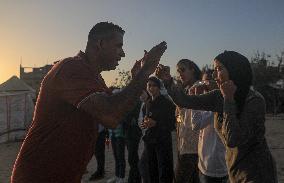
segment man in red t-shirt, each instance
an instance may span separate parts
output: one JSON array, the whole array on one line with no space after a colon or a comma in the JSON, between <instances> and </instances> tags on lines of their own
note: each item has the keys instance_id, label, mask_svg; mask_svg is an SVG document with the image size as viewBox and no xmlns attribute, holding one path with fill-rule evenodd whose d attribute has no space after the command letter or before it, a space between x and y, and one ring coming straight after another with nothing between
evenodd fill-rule
<instances>
[{"instance_id":1,"label":"man in red t-shirt","mask_svg":"<svg viewBox=\"0 0 284 183\"><path fill-rule=\"evenodd\" d=\"M79 183L88 163L92 156L98 132L98 122L108 128L115 128L122 119L124 115L134 107L135 102L138 98L146 82L149 75L153 73L162 55L166 49L166 43L163 42L152 48L141 60L136 62L132 70L133 79L129 85L121 92L114 95L111 95L100 73L103 71L114 70L118 64L118 62L125 54L122 48L124 31L120 26L106 22L102 22L95 25L89 33L88 40L85 52L80 52L77 56L64 59L56 64L46 76L43 80L37 102L33 121L16 160L12 174L11 181L13 183ZM140 64L143 60L143 66Z\"/></svg>"}]
</instances>

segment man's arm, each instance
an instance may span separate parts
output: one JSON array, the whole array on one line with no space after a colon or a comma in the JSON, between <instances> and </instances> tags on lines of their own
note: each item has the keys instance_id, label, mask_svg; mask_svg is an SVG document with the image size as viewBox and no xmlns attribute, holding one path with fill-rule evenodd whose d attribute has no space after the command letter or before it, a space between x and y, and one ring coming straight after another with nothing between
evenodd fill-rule
<instances>
[{"instance_id":1,"label":"man's arm","mask_svg":"<svg viewBox=\"0 0 284 183\"><path fill-rule=\"evenodd\" d=\"M155 70L159 62L160 58L166 49L166 44L167 43L163 42L158 45L152 48L143 58L144 64L134 77L130 84L126 87L120 92L116 94L109 96L105 94L100 93L91 95L85 100L78 107L93 116L93 118L102 123L105 127L110 128L115 128L125 115L128 112L132 109L141 94L142 91L145 87L148 78Z\"/></svg>"},{"instance_id":2,"label":"man's arm","mask_svg":"<svg viewBox=\"0 0 284 183\"><path fill-rule=\"evenodd\" d=\"M103 93L100 93L92 95L79 106L79 108L85 111L93 116L97 120L101 122L105 127L110 128L115 128L118 124L124 118L126 113L130 111L140 95L142 90L145 86L148 76L142 73L130 82L131 83L122 91L116 94L109 96Z\"/></svg>"}]
</instances>

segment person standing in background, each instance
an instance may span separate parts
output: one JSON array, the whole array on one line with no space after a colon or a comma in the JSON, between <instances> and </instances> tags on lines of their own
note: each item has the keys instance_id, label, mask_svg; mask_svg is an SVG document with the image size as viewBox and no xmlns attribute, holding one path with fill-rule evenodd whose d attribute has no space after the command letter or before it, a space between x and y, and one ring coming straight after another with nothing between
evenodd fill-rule
<instances>
[{"instance_id":1,"label":"person standing in background","mask_svg":"<svg viewBox=\"0 0 284 183\"><path fill-rule=\"evenodd\" d=\"M89 180L91 181L98 180L104 178L105 172L105 146L106 140L108 137L108 130L104 128L100 123L99 125L99 133L95 148L95 152L94 155L96 159L97 163L97 169L91 176Z\"/></svg>"},{"instance_id":2,"label":"person standing in background","mask_svg":"<svg viewBox=\"0 0 284 183\"><path fill-rule=\"evenodd\" d=\"M199 175L200 183L228 183L228 172L225 159L225 147L217 133L214 128L214 113L211 111L206 111L192 110L191 117L192 130L199 131L198 152L198 161ZM190 90L190 95L198 95L217 89L217 83L213 80L212 76L213 70L207 70L203 72L202 82L201 82L199 87L192 87Z\"/></svg>"},{"instance_id":3,"label":"person standing in background","mask_svg":"<svg viewBox=\"0 0 284 183\"><path fill-rule=\"evenodd\" d=\"M142 129L146 129L145 134L143 137L144 144L143 159L141 156L141 161L147 164L149 168L148 170L150 182L161 183L172 183L173 179L173 161L172 140L171 131L173 131L175 127L175 107L173 103L160 93L161 83L159 79L155 77L149 77L147 84L147 90L150 94L151 98L148 105L144 105L143 112L144 119L141 125Z\"/></svg>"},{"instance_id":4,"label":"person standing in background","mask_svg":"<svg viewBox=\"0 0 284 183\"><path fill-rule=\"evenodd\" d=\"M175 172L175 183L182 183L186 182L191 183L199 183L198 166L198 142L199 132L192 130L191 125L191 110L185 109L186 108L177 107L177 139L178 155L176 167ZM188 95L189 93L189 89L197 82L201 79L201 72L199 68L193 61L186 59L181 59L177 64L177 72L180 79L182 83L184 93Z\"/></svg>"},{"instance_id":5,"label":"person standing in background","mask_svg":"<svg viewBox=\"0 0 284 183\"><path fill-rule=\"evenodd\" d=\"M124 183L125 175L126 164L125 157L125 145L126 147L125 140L124 123L127 123L126 119L125 117L121 123L114 129L110 129L109 131L111 142L113 152L115 163L115 177L111 178L106 182L108 183ZM122 91L122 89L114 88L112 92L113 94L118 93Z\"/></svg>"},{"instance_id":6,"label":"person standing in background","mask_svg":"<svg viewBox=\"0 0 284 183\"><path fill-rule=\"evenodd\" d=\"M139 171L138 165L139 161L139 156L138 152L139 146L141 140L142 132L138 124L138 121L140 109L142 103L139 99L137 103L132 111L127 115L126 120L127 121L124 125L125 135L126 144L128 152L128 161L130 170L129 171L128 183L141 183L141 177Z\"/></svg>"}]
</instances>

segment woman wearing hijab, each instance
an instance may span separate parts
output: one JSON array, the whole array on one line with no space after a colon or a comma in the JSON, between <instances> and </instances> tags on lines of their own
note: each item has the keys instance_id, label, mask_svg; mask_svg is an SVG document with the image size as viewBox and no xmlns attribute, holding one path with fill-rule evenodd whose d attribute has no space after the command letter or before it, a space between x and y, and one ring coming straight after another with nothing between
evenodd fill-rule
<instances>
[{"instance_id":1,"label":"woman wearing hijab","mask_svg":"<svg viewBox=\"0 0 284 183\"><path fill-rule=\"evenodd\" d=\"M231 183L277 183L276 167L265 138L265 102L263 96L252 88L252 72L249 61L245 56L233 51L225 51L217 56L214 60L214 71L213 75L218 84L219 89L201 95L195 96L186 95L176 88L169 89L169 93L178 106L198 110L212 111L215 112L214 123L214 127L225 146L226 150L226 162L228 169L229 178Z\"/></svg>"}]
</instances>

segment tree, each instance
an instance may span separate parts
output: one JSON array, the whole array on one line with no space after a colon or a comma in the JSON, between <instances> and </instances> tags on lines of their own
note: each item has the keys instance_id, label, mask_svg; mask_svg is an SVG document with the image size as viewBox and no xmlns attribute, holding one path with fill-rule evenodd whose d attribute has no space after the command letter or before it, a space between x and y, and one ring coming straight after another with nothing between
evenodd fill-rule
<instances>
[{"instance_id":1,"label":"tree","mask_svg":"<svg viewBox=\"0 0 284 183\"><path fill-rule=\"evenodd\" d=\"M284 52L283 50L279 56L278 54L276 55L278 62L278 71L281 72L281 66L283 62L284 56ZM282 72L283 72L283 71L282 70Z\"/></svg>"},{"instance_id":2,"label":"tree","mask_svg":"<svg viewBox=\"0 0 284 183\"><path fill-rule=\"evenodd\" d=\"M271 61L268 59L272 57L270 55L263 52L260 54L257 50L257 52L251 59L251 64L254 76L253 85L256 87L260 87L268 85L268 84L276 82L277 80L281 78L281 76L278 68L273 66L274 61Z\"/></svg>"},{"instance_id":3,"label":"tree","mask_svg":"<svg viewBox=\"0 0 284 183\"><path fill-rule=\"evenodd\" d=\"M258 51L251 59L251 64L254 76L253 84L255 89L259 91L264 97L266 101L267 107L267 112L273 112L275 113L278 108L278 105L282 105L279 102L279 92L270 85L274 83L281 78L281 76L280 67L283 60L284 52L283 52L280 57L279 55L276 56L278 61L278 66L273 66L275 65L271 63L276 63L275 61L271 60L271 56L263 52L261 55Z\"/></svg>"},{"instance_id":4,"label":"tree","mask_svg":"<svg viewBox=\"0 0 284 183\"><path fill-rule=\"evenodd\" d=\"M112 86L118 88L122 88L128 85L131 80L131 75L130 71L120 70L119 69L118 77L114 80L116 81L112 83Z\"/></svg>"}]
</instances>

